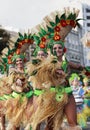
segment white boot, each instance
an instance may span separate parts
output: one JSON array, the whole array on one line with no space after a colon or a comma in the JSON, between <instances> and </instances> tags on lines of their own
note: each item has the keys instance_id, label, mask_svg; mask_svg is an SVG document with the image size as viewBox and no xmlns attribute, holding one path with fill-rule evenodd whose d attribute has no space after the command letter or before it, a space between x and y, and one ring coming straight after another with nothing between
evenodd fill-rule
<instances>
[{"instance_id":1,"label":"white boot","mask_svg":"<svg viewBox=\"0 0 90 130\"><path fill-rule=\"evenodd\" d=\"M65 126L60 130L82 130L82 128L81 127L77 125L77 126L72 127L74 126Z\"/></svg>"}]
</instances>

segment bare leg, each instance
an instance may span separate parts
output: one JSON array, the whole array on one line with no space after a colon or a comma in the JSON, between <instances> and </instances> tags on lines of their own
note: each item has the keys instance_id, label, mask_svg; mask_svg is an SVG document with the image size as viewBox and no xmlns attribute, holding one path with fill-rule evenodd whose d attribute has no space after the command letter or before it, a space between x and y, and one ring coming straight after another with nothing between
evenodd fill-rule
<instances>
[{"instance_id":1,"label":"bare leg","mask_svg":"<svg viewBox=\"0 0 90 130\"><path fill-rule=\"evenodd\" d=\"M34 96L33 97L33 101L34 109L34 113L35 113L38 107L38 102L37 104L38 97ZM40 130L40 124L38 124L36 130Z\"/></svg>"},{"instance_id":2,"label":"bare leg","mask_svg":"<svg viewBox=\"0 0 90 130\"><path fill-rule=\"evenodd\" d=\"M68 104L65 105L65 107L64 111L69 125L67 126L65 126L61 129L64 130L82 130L82 128L81 127L77 125L77 116L76 105L75 100L73 95L71 95L70 97L69 95L69 100Z\"/></svg>"},{"instance_id":3,"label":"bare leg","mask_svg":"<svg viewBox=\"0 0 90 130\"><path fill-rule=\"evenodd\" d=\"M64 111L69 125L72 126L76 126L77 124L77 118L76 105L75 100L73 95L71 95L69 96L69 100L68 104L65 105L65 107Z\"/></svg>"},{"instance_id":4,"label":"bare leg","mask_svg":"<svg viewBox=\"0 0 90 130\"><path fill-rule=\"evenodd\" d=\"M40 130L40 124L38 125L36 130Z\"/></svg>"},{"instance_id":5,"label":"bare leg","mask_svg":"<svg viewBox=\"0 0 90 130\"><path fill-rule=\"evenodd\" d=\"M0 130L5 130L5 117L6 116L2 115L0 117Z\"/></svg>"},{"instance_id":6,"label":"bare leg","mask_svg":"<svg viewBox=\"0 0 90 130\"><path fill-rule=\"evenodd\" d=\"M14 130L20 130L20 127L15 127Z\"/></svg>"},{"instance_id":7,"label":"bare leg","mask_svg":"<svg viewBox=\"0 0 90 130\"><path fill-rule=\"evenodd\" d=\"M46 128L45 126L45 130L53 130L53 119L48 118Z\"/></svg>"}]
</instances>

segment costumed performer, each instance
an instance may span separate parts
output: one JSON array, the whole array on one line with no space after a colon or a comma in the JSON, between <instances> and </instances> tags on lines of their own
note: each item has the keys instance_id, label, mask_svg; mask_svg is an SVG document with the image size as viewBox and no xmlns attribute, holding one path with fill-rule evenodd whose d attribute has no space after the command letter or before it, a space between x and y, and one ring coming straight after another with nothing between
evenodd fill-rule
<instances>
[{"instance_id":1,"label":"costumed performer","mask_svg":"<svg viewBox=\"0 0 90 130\"><path fill-rule=\"evenodd\" d=\"M51 14L51 15L44 18L44 20L46 23L46 24L48 31L50 41L48 42L48 46L50 49L52 54L57 56L58 60L58 61L62 62L62 67L65 73L66 72L68 74L72 73L70 72L70 68L72 68L79 69L83 67L80 65L75 64L71 62L69 62L65 59L63 62L63 56L66 50L64 43L65 43L65 38L69 32L70 32L72 28L75 28L78 23L79 22L77 21L81 19L78 19L77 18L79 11L74 8L72 12L69 8L66 8L64 11L64 13L59 14L59 11L58 11L55 13ZM77 120L76 105L75 100L73 94L72 94L68 95L69 100L67 101L69 102L65 105L64 109L64 112L66 116L67 120L69 124L69 126L66 126L62 129L69 130L67 129L72 130L77 129L77 130L81 129L79 125L78 127Z\"/></svg>"},{"instance_id":2,"label":"costumed performer","mask_svg":"<svg viewBox=\"0 0 90 130\"><path fill-rule=\"evenodd\" d=\"M30 112L27 110L30 110L30 105L32 104L32 100L31 98L33 93L31 89L29 83L28 85L28 80L27 80L28 78L24 68L24 63L23 65L25 57L21 52L20 54L20 50L22 52L25 48L21 47L26 44L31 45L28 42L32 41L28 38L30 38L30 34L27 38L26 36L27 36L26 34L23 36L19 33L20 38L17 39L16 43L16 45L14 41L14 48L12 50L14 51L9 50L8 55L9 53L8 58L8 63L10 64L14 63L15 64L15 68L10 69L9 73L8 78L9 79L11 84L10 85L11 90L12 88L12 93L10 95L6 95L11 98L7 99L6 100L5 107L4 105L6 112L5 110L5 114L7 118L10 123L10 124L7 129L10 129L10 125L15 126L14 128L13 126L13 129L20 129L15 127L19 127L18 126L22 123L26 122L27 117L30 116L28 112ZM20 45L22 44L22 46L18 46ZM22 112L24 111L25 113Z\"/></svg>"},{"instance_id":3,"label":"costumed performer","mask_svg":"<svg viewBox=\"0 0 90 130\"><path fill-rule=\"evenodd\" d=\"M72 27L75 27L77 25L78 21L77 19L76 21L76 18L78 13L79 12L74 9L72 14L69 10L68 16L67 17L65 13L64 13L60 16L59 17L57 12L53 12L55 13L54 16L54 20L55 20L54 22L49 20L49 15L46 19L47 22L48 20L49 25L46 25L47 29L42 27L41 25L40 29L40 33L37 33L40 35L41 39L45 39L43 41L39 42L40 44L38 45L43 46L44 46L44 49L47 45L52 52L52 54L53 54L57 56L58 60L62 62L62 57L64 53L65 50L64 45L64 41L63 41L69 32L71 31ZM64 107L65 108L63 108L69 124L70 126L65 127L62 129L74 129L72 130L76 129L78 130L82 129L78 126L77 125L76 106L74 98L72 94L73 93L69 93L68 95L69 101ZM51 121L51 118L48 122L48 124L46 128L48 130L55 129L55 127L56 127L58 123L54 124L51 125L49 121ZM67 62L63 62L62 69L63 67L64 71L66 71L68 67L66 66L69 66L65 63ZM62 86L68 86L68 80L66 80L67 82ZM35 76L39 74L35 71L34 71ZM57 70L57 73L61 74L60 70ZM54 49L54 48L57 44L57 48ZM47 44L47 38L48 40L48 46ZM59 122L59 125L61 125L61 122ZM35 87L38 86L34 84ZM41 86L37 83L40 86L38 87L42 87ZM38 37L35 38L38 39ZM37 80L38 82L40 81L38 80ZM56 54L58 53L59 55ZM39 68L38 71L40 70ZM73 109L70 108L72 107ZM60 32L60 36L59 34ZM42 75L41 77L43 77ZM53 80L52 82L54 82ZM66 88L68 87L64 87ZM38 88L40 89L42 88ZM52 121L54 121L53 119ZM77 65L76 66L77 68ZM49 116L50 118L50 115Z\"/></svg>"}]
</instances>

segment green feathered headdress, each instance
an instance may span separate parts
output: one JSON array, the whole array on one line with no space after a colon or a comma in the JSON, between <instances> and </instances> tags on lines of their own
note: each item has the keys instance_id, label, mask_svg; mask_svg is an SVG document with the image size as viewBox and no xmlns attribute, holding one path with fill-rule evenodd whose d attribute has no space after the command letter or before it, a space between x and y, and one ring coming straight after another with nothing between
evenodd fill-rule
<instances>
[{"instance_id":1,"label":"green feathered headdress","mask_svg":"<svg viewBox=\"0 0 90 130\"><path fill-rule=\"evenodd\" d=\"M19 32L18 35L18 37L16 41L15 42L16 53L24 53L28 47L34 43L33 38L34 37L30 34L24 33L24 35Z\"/></svg>"},{"instance_id":2,"label":"green feathered headdress","mask_svg":"<svg viewBox=\"0 0 90 130\"><path fill-rule=\"evenodd\" d=\"M48 37L49 41L48 40L48 45L47 45L48 47L51 51L52 52L53 45L56 44L61 44L64 49L65 39L68 34L72 29L73 28L77 27L75 26L80 26L78 22L78 21L82 19L77 19L78 13L79 15L79 10L78 10L74 8L72 9L74 10L70 10L70 8L64 8L63 12L61 11L56 11L52 13L48 16L47 16L43 19L46 24Z\"/></svg>"},{"instance_id":3,"label":"green feathered headdress","mask_svg":"<svg viewBox=\"0 0 90 130\"><path fill-rule=\"evenodd\" d=\"M33 44L33 38L31 34L28 34L24 33L24 35L19 32L17 36L11 37L10 36L9 42L9 46L4 49L3 49L1 57L2 61L0 68L2 73L7 72L8 72L9 66L11 63L12 65L14 61L15 62L16 59L19 58L25 59L25 55L24 54L26 50L29 46L29 45Z\"/></svg>"},{"instance_id":4,"label":"green feathered headdress","mask_svg":"<svg viewBox=\"0 0 90 130\"><path fill-rule=\"evenodd\" d=\"M70 83L76 79L76 80L80 80L80 78L78 74L75 73L71 74L71 75L69 79L69 83Z\"/></svg>"},{"instance_id":5,"label":"green feathered headdress","mask_svg":"<svg viewBox=\"0 0 90 130\"><path fill-rule=\"evenodd\" d=\"M32 55L36 57L38 52L39 51L43 51L46 55L47 53L47 49L45 48L41 48L38 46L36 46L34 50Z\"/></svg>"},{"instance_id":6,"label":"green feathered headdress","mask_svg":"<svg viewBox=\"0 0 90 130\"><path fill-rule=\"evenodd\" d=\"M50 42L50 43L47 44L47 48L49 48L51 53L52 53L52 54L57 55L55 54L54 54L55 53L57 52L55 52L53 53L53 48L54 45L56 44L60 44L62 46L63 50L65 49L64 44L64 42L60 40L61 41L54 41L53 38Z\"/></svg>"},{"instance_id":7,"label":"green feathered headdress","mask_svg":"<svg viewBox=\"0 0 90 130\"><path fill-rule=\"evenodd\" d=\"M21 58L23 61L25 59L25 55L23 54L18 54L14 53L14 55L12 57L12 62L15 63L16 61L16 59Z\"/></svg>"},{"instance_id":8,"label":"green feathered headdress","mask_svg":"<svg viewBox=\"0 0 90 130\"><path fill-rule=\"evenodd\" d=\"M36 51L35 52L39 50L38 47L41 49L43 48L50 49L52 53L52 49L52 48L54 44L61 44L64 50L64 48L65 38L72 29L73 28L74 28L78 25L79 27L79 25L78 21L82 19L77 19L78 13L79 15L79 10L78 10L74 8L72 9L74 10L70 10L70 8L65 8L63 12L61 11L55 11L48 16L47 15L44 19L43 17L43 22L34 28L34 30L38 33L36 33L33 35L35 44L36 44L36 49L35 47Z\"/></svg>"}]
</instances>

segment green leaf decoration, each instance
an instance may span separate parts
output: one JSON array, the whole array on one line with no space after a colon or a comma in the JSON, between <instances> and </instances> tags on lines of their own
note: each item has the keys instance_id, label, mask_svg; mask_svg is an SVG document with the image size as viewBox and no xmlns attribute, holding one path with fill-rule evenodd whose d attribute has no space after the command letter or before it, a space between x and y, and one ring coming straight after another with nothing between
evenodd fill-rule
<instances>
[{"instance_id":1,"label":"green leaf decoration","mask_svg":"<svg viewBox=\"0 0 90 130\"><path fill-rule=\"evenodd\" d=\"M31 39L31 34L30 34L26 37L29 39Z\"/></svg>"},{"instance_id":2,"label":"green leaf decoration","mask_svg":"<svg viewBox=\"0 0 90 130\"><path fill-rule=\"evenodd\" d=\"M44 36L48 33L42 28L41 27L41 32L43 35Z\"/></svg>"},{"instance_id":3,"label":"green leaf decoration","mask_svg":"<svg viewBox=\"0 0 90 130\"><path fill-rule=\"evenodd\" d=\"M18 43L19 42L15 42L15 47Z\"/></svg>"},{"instance_id":4,"label":"green leaf decoration","mask_svg":"<svg viewBox=\"0 0 90 130\"><path fill-rule=\"evenodd\" d=\"M48 35L49 40L51 37L52 39L52 35Z\"/></svg>"},{"instance_id":5,"label":"green leaf decoration","mask_svg":"<svg viewBox=\"0 0 90 130\"><path fill-rule=\"evenodd\" d=\"M53 28L54 27L57 25L53 22L50 22L50 24Z\"/></svg>"},{"instance_id":6,"label":"green leaf decoration","mask_svg":"<svg viewBox=\"0 0 90 130\"><path fill-rule=\"evenodd\" d=\"M37 54L37 50L36 52L35 48L32 54L32 56L35 56L36 58Z\"/></svg>"},{"instance_id":7,"label":"green leaf decoration","mask_svg":"<svg viewBox=\"0 0 90 130\"><path fill-rule=\"evenodd\" d=\"M16 42L20 42L20 41L19 37Z\"/></svg>"},{"instance_id":8,"label":"green leaf decoration","mask_svg":"<svg viewBox=\"0 0 90 130\"><path fill-rule=\"evenodd\" d=\"M79 27L77 28L81 28L81 25L77 22L76 25Z\"/></svg>"},{"instance_id":9,"label":"green leaf decoration","mask_svg":"<svg viewBox=\"0 0 90 130\"><path fill-rule=\"evenodd\" d=\"M32 39L33 41L34 37L34 36L30 34L26 37L28 37L28 39Z\"/></svg>"},{"instance_id":10,"label":"green leaf decoration","mask_svg":"<svg viewBox=\"0 0 90 130\"><path fill-rule=\"evenodd\" d=\"M67 18L68 19L70 19L71 20L73 16L73 14L71 12Z\"/></svg>"},{"instance_id":11,"label":"green leaf decoration","mask_svg":"<svg viewBox=\"0 0 90 130\"><path fill-rule=\"evenodd\" d=\"M90 67L88 66L84 68L89 72L90 72Z\"/></svg>"},{"instance_id":12,"label":"green leaf decoration","mask_svg":"<svg viewBox=\"0 0 90 130\"><path fill-rule=\"evenodd\" d=\"M7 56L8 55L12 52L11 51L9 48L8 52Z\"/></svg>"},{"instance_id":13,"label":"green leaf decoration","mask_svg":"<svg viewBox=\"0 0 90 130\"><path fill-rule=\"evenodd\" d=\"M48 32L53 33L54 31L54 29L49 27L50 26L47 26Z\"/></svg>"},{"instance_id":14,"label":"green leaf decoration","mask_svg":"<svg viewBox=\"0 0 90 130\"><path fill-rule=\"evenodd\" d=\"M16 50L15 46L11 51L11 53L14 53Z\"/></svg>"},{"instance_id":15,"label":"green leaf decoration","mask_svg":"<svg viewBox=\"0 0 90 130\"><path fill-rule=\"evenodd\" d=\"M3 62L3 63L7 63L7 59L8 61L7 56L6 58L2 58Z\"/></svg>"},{"instance_id":16,"label":"green leaf decoration","mask_svg":"<svg viewBox=\"0 0 90 130\"><path fill-rule=\"evenodd\" d=\"M54 33L50 33L52 34L48 35L48 39L49 37L50 39L54 37ZM53 44L53 41L52 42Z\"/></svg>"},{"instance_id":17,"label":"green leaf decoration","mask_svg":"<svg viewBox=\"0 0 90 130\"><path fill-rule=\"evenodd\" d=\"M39 36L35 35L33 35L34 40L39 40L40 39Z\"/></svg>"},{"instance_id":18,"label":"green leaf decoration","mask_svg":"<svg viewBox=\"0 0 90 130\"><path fill-rule=\"evenodd\" d=\"M40 42L40 38L38 36L34 35L34 37L33 37L36 43L39 44Z\"/></svg>"},{"instance_id":19,"label":"green leaf decoration","mask_svg":"<svg viewBox=\"0 0 90 130\"><path fill-rule=\"evenodd\" d=\"M51 39L49 44L47 44L47 48L49 48L52 53L53 41L53 39Z\"/></svg>"},{"instance_id":20,"label":"green leaf decoration","mask_svg":"<svg viewBox=\"0 0 90 130\"><path fill-rule=\"evenodd\" d=\"M20 32L18 33L20 38L23 39L23 36Z\"/></svg>"},{"instance_id":21,"label":"green leaf decoration","mask_svg":"<svg viewBox=\"0 0 90 130\"><path fill-rule=\"evenodd\" d=\"M24 33L24 39L27 39L28 37L26 33Z\"/></svg>"},{"instance_id":22,"label":"green leaf decoration","mask_svg":"<svg viewBox=\"0 0 90 130\"><path fill-rule=\"evenodd\" d=\"M14 55L12 57L12 62L15 62L17 58L25 59L23 58L25 58L25 55L23 54L17 55L19 54L14 53Z\"/></svg>"},{"instance_id":23,"label":"green leaf decoration","mask_svg":"<svg viewBox=\"0 0 90 130\"><path fill-rule=\"evenodd\" d=\"M56 17L56 19L55 20L57 25L60 21L60 20L57 14Z\"/></svg>"},{"instance_id":24,"label":"green leaf decoration","mask_svg":"<svg viewBox=\"0 0 90 130\"><path fill-rule=\"evenodd\" d=\"M80 19L76 19L76 21L85 20L87 19L78 18Z\"/></svg>"},{"instance_id":25,"label":"green leaf decoration","mask_svg":"<svg viewBox=\"0 0 90 130\"><path fill-rule=\"evenodd\" d=\"M54 36L54 32L50 35L53 37Z\"/></svg>"},{"instance_id":26,"label":"green leaf decoration","mask_svg":"<svg viewBox=\"0 0 90 130\"><path fill-rule=\"evenodd\" d=\"M63 20L61 19L66 20L66 16L65 13L61 15L60 20Z\"/></svg>"},{"instance_id":27,"label":"green leaf decoration","mask_svg":"<svg viewBox=\"0 0 90 130\"><path fill-rule=\"evenodd\" d=\"M72 15L72 20L76 20L76 13Z\"/></svg>"},{"instance_id":28,"label":"green leaf decoration","mask_svg":"<svg viewBox=\"0 0 90 130\"><path fill-rule=\"evenodd\" d=\"M41 37L45 36L40 32L38 33L40 37Z\"/></svg>"},{"instance_id":29,"label":"green leaf decoration","mask_svg":"<svg viewBox=\"0 0 90 130\"><path fill-rule=\"evenodd\" d=\"M67 60L66 60L62 62L62 68L64 71L65 73L67 70L68 64Z\"/></svg>"}]
</instances>

